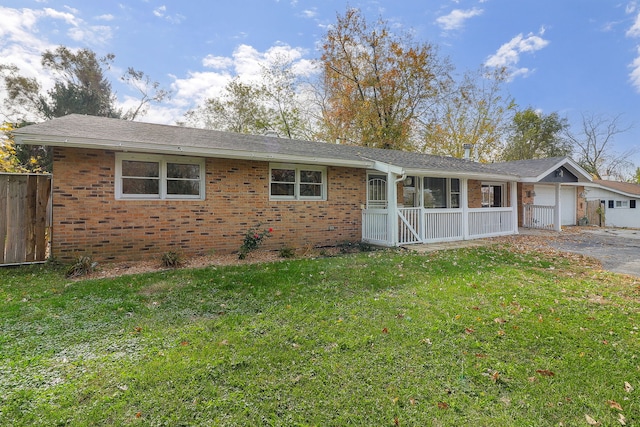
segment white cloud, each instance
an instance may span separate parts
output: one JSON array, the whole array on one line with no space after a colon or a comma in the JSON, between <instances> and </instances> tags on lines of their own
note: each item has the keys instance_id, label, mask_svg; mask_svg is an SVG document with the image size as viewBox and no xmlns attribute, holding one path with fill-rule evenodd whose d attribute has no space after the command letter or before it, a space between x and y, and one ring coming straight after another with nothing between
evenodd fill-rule
<instances>
[{"instance_id":1,"label":"white cloud","mask_svg":"<svg viewBox=\"0 0 640 427\"><path fill-rule=\"evenodd\" d=\"M633 70L629 73L631 85L637 90L635 91L640 92L640 46L638 46L637 49L638 56L635 58L629 66ZM630 38L636 38L640 37L640 13L638 13L635 18L634 22L630 28L626 31L626 36ZM629 5L626 13L634 13L636 10L634 3L632 9Z\"/></svg>"},{"instance_id":2,"label":"white cloud","mask_svg":"<svg viewBox=\"0 0 640 427\"><path fill-rule=\"evenodd\" d=\"M533 71L524 67L517 67L522 53L532 53L542 49L548 45L550 41L543 39L541 36L531 33L525 37L521 33L508 42L502 45L495 54L487 58L485 65L489 67L503 67L507 68L512 79L517 76L527 76ZM541 35L544 33L544 29L541 29Z\"/></svg>"},{"instance_id":3,"label":"white cloud","mask_svg":"<svg viewBox=\"0 0 640 427\"><path fill-rule=\"evenodd\" d=\"M456 30L461 29L466 21L469 19L482 14L484 10L476 8L471 9L467 10L456 9L447 15L442 16L436 19L436 21L445 31Z\"/></svg>"},{"instance_id":4,"label":"white cloud","mask_svg":"<svg viewBox=\"0 0 640 427\"><path fill-rule=\"evenodd\" d=\"M0 6L0 14L3 18L0 28L0 64L5 65L13 64L18 67L20 75L30 78L36 78L45 91L53 87L53 77L41 66L41 54L47 50L54 50L60 43L52 43L48 40L46 31L50 28L59 24L66 25L65 30L67 35L73 40L82 41L82 45L101 45L111 37L111 28L107 26L91 26L70 12L64 12L50 8L34 9L23 8L17 9ZM5 96L4 87L0 87L0 106L4 103Z\"/></svg>"},{"instance_id":5,"label":"white cloud","mask_svg":"<svg viewBox=\"0 0 640 427\"><path fill-rule=\"evenodd\" d=\"M54 19L59 19L63 20L69 24L74 26L78 25L76 18L72 13L61 12L54 9L49 8L45 8L44 11L45 15Z\"/></svg>"},{"instance_id":6,"label":"white cloud","mask_svg":"<svg viewBox=\"0 0 640 427\"><path fill-rule=\"evenodd\" d=\"M157 17L164 17L166 10L166 6L164 5L153 10L153 14Z\"/></svg>"},{"instance_id":7,"label":"white cloud","mask_svg":"<svg viewBox=\"0 0 640 427\"><path fill-rule=\"evenodd\" d=\"M638 47L638 55L630 65L630 67L632 70L630 74L630 78L632 86L636 89L636 91L640 92L640 47Z\"/></svg>"},{"instance_id":8,"label":"white cloud","mask_svg":"<svg viewBox=\"0 0 640 427\"><path fill-rule=\"evenodd\" d=\"M76 27L69 29L68 36L72 39L83 44L98 45L104 45L106 41L112 38L112 28L108 26L90 26L86 27Z\"/></svg>"},{"instance_id":9,"label":"white cloud","mask_svg":"<svg viewBox=\"0 0 640 427\"><path fill-rule=\"evenodd\" d=\"M302 14L303 17L308 18L315 18L313 17L317 16L317 9L315 8L311 8L313 9L308 9L303 11Z\"/></svg>"},{"instance_id":10,"label":"white cloud","mask_svg":"<svg viewBox=\"0 0 640 427\"><path fill-rule=\"evenodd\" d=\"M633 37L631 38L639 37L640 35L640 12L636 17L632 26L627 30L626 35L628 37Z\"/></svg>"},{"instance_id":11,"label":"white cloud","mask_svg":"<svg viewBox=\"0 0 640 427\"><path fill-rule=\"evenodd\" d=\"M96 20L107 21L111 21L115 19L114 15L110 14L104 14L95 17Z\"/></svg>"},{"instance_id":12,"label":"white cloud","mask_svg":"<svg viewBox=\"0 0 640 427\"><path fill-rule=\"evenodd\" d=\"M262 52L251 46L242 43L234 51L230 57L207 55L202 61L203 66L213 71L191 71L184 77L171 76L174 80L171 86L173 93L171 101L165 102L163 106L152 106L144 120L162 123L174 123L182 119L183 114L189 109L200 105L208 98L219 96L227 84L236 76L245 83L256 83L261 81L263 66L285 58L292 62L292 71L299 76L310 76L318 71L313 61L304 58L306 50L283 44L275 45Z\"/></svg>"},{"instance_id":13,"label":"white cloud","mask_svg":"<svg viewBox=\"0 0 640 427\"><path fill-rule=\"evenodd\" d=\"M217 69L221 69L221 70L230 68L233 64L233 60L231 58L220 56L207 55L202 61L203 66L208 68Z\"/></svg>"},{"instance_id":14,"label":"white cloud","mask_svg":"<svg viewBox=\"0 0 640 427\"><path fill-rule=\"evenodd\" d=\"M173 24L179 24L187 18L183 15L179 14L171 15L167 15L167 6L163 5L155 9L151 12L158 18L162 18L169 22Z\"/></svg>"}]
</instances>

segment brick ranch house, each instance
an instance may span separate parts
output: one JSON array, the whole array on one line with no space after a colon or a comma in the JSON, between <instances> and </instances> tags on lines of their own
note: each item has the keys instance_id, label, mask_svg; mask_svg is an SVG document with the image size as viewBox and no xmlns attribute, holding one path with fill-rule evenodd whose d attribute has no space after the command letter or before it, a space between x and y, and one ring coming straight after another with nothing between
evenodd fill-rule
<instances>
[{"instance_id":1,"label":"brick ranch house","mask_svg":"<svg viewBox=\"0 0 640 427\"><path fill-rule=\"evenodd\" d=\"M560 186L590 181L589 176L570 159L485 164L450 157L206 130L79 115L71 115L15 130L16 143L53 146L52 256L65 261L86 254L107 262L150 258L172 250L188 255L237 252L247 231L253 227L273 228L272 238L265 240L265 249L335 246L340 243L361 241L387 246L457 240L514 234L527 220L518 207L533 203L533 185L554 188L553 215L560 216Z\"/></svg>"}]
</instances>

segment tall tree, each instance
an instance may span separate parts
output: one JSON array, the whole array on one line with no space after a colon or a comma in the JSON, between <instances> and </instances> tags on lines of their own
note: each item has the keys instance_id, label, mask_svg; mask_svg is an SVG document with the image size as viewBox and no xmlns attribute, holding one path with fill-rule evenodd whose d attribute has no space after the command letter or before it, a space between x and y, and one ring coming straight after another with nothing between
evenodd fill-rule
<instances>
[{"instance_id":1,"label":"tall tree","mask_svg":"<svg viewBox=\"0 0 640 427\"><path fill-rule=\"evenodd\" d=\"M188 111L185 115L185 123L192 126L241 133L259 134L269 130L270 114L263 102L264 96L262 89L246 84L235 78L226 85L223 92L219 97L207 99L203 105Z\"/></svg>"},{"instance_id":2,"label":"tall tree","mask_svg":"<svg viewBox=\"0 0 640 427\"><path fill-rule=\"evenodd\" d=\"M450 69L448 61L438 58L436 49L433 45L415 42L410 33L398 34L391 31L387 22L380 19L371 27L358 9L348 9L344 15L337 15L337 21L328 31L324 39L321 61L323 84L325 90L322 122L324 139L332 141L339 139L351 144L382 148L415 149L414 135L419 117L426 113L447 82Z\"/></svg>"},{"instance_id":3,"label":"tall tree","mask_svg":"<svg viewBox=\"0 0 640 427\"><path fill-rule=\"evenodd\" d=\"M86 48L73 51L63 45L52 51L48 50L42 54L41 65L54 76L54 87L44 93L41 84L34 78L25 77L19 74L19 69L13 65L0 66L8 96L5 103L10 115L18 119L33 116L39 119L49 119L75 113L99 116L122 118L133 120L145 114L150 103L154 102L158 103L170 96L170 92L160 87L159 83L153 81L143 72L129 67L121 79L138 93L139 97L132 108L124 112L116 106L116 96L106 75L116 55L108 54L100 59L92 50Z\"/></svg>"},{"instance_id":4,"label":"tall tree","mask_svg":"<svg viewBox=\"0 0 640 427\"><path fill-rule=\"evenodd\" d=\"M135 120L139 117L146 115L151 104L154 103L159 103L171 97L172 92L160 86L159 82L151 80L150 76L142 71L129 67L120 80L136 91L139 97L134 106L122 114L122 118L128 120Z\"/></svg>"},{"instance_id":5,"label":"tall tree","mask_svg":"<svg viewBox=\"0 0 640 427\"><path fill-rule=\"evenodd\" d=\"M614 140L616 136L629 130L633 127L623 124L621 115L611 117L598 114L582 114L581 131L576 134L567 131L567 136L573 145L577 161L586 171L592 174L595 178L600 179L604 176L611 177L622 180L633 170L633 164L628 160L636 151L628 150L618 154L614 149Z\"/></svg>"},{"instance_id":6,"label":"tall tree","mask_svg":"<svg viewBox=\"0 0 640 427\"><path fill-rule=\"evenodd\" d=\"M560 118L557 113L545 114L539 113L530 107L524 110L517 112L513 118L510 135L501 157L505 161L532 159L565 156L570 155L572 151L572 143L564 136L569 127L567 118Z\"/></svg>"},{"instance_id":7,"label":"tall tree","mask_svg":"<svg viewBox=\"0 0 640 427\"><path fill-rule=\"evenodd\" d=\"M310 121L303 119L304 106L300 100L299 90L303 86L292 69L292 61L284 56L278 56L269 63L263 66L261 90L269 117L268 127L272 131L284 137L298 139L312 139L312 132L310 128Z\"/></svg>"},{"instance_id":8,"label":"tall tree","mask_svg":"<svg viewBox=\"0 0 640 427\"><path fill-rule=\"evenodd\" d=\"M54 87L45 92L37 79L22 76L14 65L0 66L0 72L3 77L8 96L5 100L5 106L16 123L28 119L50 119L74 113L99 116L128 119L132 120L144 114L151 102L160 102L171 94L142 72L129 67L122 80L137 90L140 96L136 105L126 112L116 106L116 96L106 75L115 57L112 53L100 58L90 49L80 49L75 52L64 46L60 46L52 51L48 50L42 53L41 65L54 76ZM27 147L19 146L15 148L17 157L24 167L50 171L51 162L50 151L42 147ZM38 164L32 163L35 158Z\"/></svg>"},{"instance_id":9,"label":"tall tree","mask_svg":"<svg viewBox=\"0 0 640 427\"><path fill-rule=\"evenodd\" d=\"M515 108L515 103L512 97L504 92L503 85L506 80L506 72L503 68L492 71L481 69L465 74L460 82L452 86L450 90L433 109L434 115L423 123L422 150L431 154L463 157L463 144L472 144L475 156L481 161L488 162L495 160L500 154L504 137Z\"/></svg>"}]
</instances>

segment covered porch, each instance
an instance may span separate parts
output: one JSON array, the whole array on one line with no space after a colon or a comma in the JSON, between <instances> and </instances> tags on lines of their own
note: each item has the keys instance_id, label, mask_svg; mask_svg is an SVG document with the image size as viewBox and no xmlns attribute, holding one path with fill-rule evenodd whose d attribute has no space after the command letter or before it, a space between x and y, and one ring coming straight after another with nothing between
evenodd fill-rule
<instances>
[{"instance_id":1,"label":"covered porch","mask_svg":"<svg viewBox=\"0 0 640 427\"><path fill-rule=\"evenodd\" d=\"M467 240L513 234L518 234L517 182L499 177L484 176L472 177L462 175L446 176L425 172L417 172L389 171L386 175L379 172L369 172L367 178L367 205L362 208L362 238L364 242L386 246L393 246Z\"/></svg>"}]
</instances>

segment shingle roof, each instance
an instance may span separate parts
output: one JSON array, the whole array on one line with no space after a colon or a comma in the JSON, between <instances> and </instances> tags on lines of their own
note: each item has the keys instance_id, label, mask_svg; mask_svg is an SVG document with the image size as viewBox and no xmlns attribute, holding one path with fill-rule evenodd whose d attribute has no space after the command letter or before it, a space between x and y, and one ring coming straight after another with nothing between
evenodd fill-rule
<instances>
[{"instance_id":1,"label":"shingle roof","mask_svg":"<svg viewBox=\"0 0 640 427\"><path fill-rule=\"evenodd\" d=\"M552 157L554 158L534 159L523 160L504 162L491 164L491 166L505 173L513 173L519 176L537 176L552 168L559 163L566 159L566 157Z\"/></svg>"},{"instance_id":2,"label":"shingle roof","mask_svg":"<svg viewBox=\"0 0 640 427\"><path fill-rule=\"evenodd\" d=\"M536 159L521 160L497 163L492 164L489 166L504 173L517 175L523 180L531 182L537 182L556 169L562 166L568 169L578 178L579 182L587 182L592 180L588 173L569 157L556 157Z\"/></svg>"},{"instance_id":3,"label":"shingle roof","mask_svg":"<svg viewBox=\"0 0 640 427\"><path fill-rule=\"evenodd\" d=\"M420 153L378 149L246 134L129 121L73 114L18 129L14 132L17 142L64 146L77 146L135 151L143 149L147 152L186 154L208 156L253 158L262 160L295 159L314 159L317 163L332 164L350 163L359 167L372 167L375 161L413 171L438 172L450 174L499 176L514 179L522 171L517 169L501 169L497 164L491 165L467 161L457 158L431 155Z\"/></svg>"},{"instance_id":4,"label":"shingle roof","mask_svg":"<svg viewBox=\"0 0 640 427\"><path fill-rule=\"evenodd\" d=\"M605 180L593 180L594 183L599 185L602 187L633 195L640 196L640 185L632 183L611 181Z\"/></svg>"}]
</instances>

